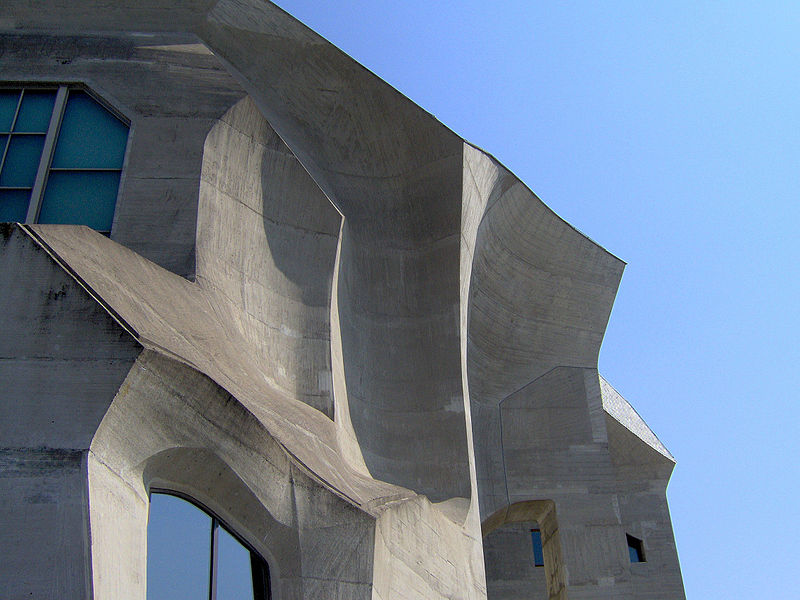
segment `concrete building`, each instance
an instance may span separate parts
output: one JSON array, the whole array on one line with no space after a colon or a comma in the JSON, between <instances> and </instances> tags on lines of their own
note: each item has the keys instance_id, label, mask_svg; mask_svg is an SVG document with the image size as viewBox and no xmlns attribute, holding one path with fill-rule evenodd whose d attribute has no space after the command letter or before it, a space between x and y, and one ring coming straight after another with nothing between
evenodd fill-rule
<instances>
[{"instance_id":1,"label":"concrete building","mask_svg":"<svg viewBox=\"0 0 800 600\"><path fill-rule=\"evenodd\" d=\"M255 599L426 598L677 599L684 595L665 491L675 461L627 402L597 373L598 354L624 264L557 216L507 169L280 9L263 0L147 0L115 4L93 0L5 0L0 6L0 220L19 222L0 226L0 383L0 596L5 599L46 598L145 599L148 579L148 522L154 490L194 501L251 553Z\"/></svg>"}]
</instances>

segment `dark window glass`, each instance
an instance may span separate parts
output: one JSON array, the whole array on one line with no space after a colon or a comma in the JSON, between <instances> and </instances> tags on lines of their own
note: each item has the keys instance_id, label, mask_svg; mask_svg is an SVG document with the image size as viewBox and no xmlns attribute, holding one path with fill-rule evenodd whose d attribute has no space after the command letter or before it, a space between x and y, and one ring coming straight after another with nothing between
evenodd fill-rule
<instances>
[{"instance_id":1,"label":"dark window glass","mask_svg":"<svg viewBox=\"0 0 800 600\"><path fill-rule=\"evenodd\" d=\"M0 132L10 132L18 104L20 92L19 90L0 90Z\"/></svg>"},{"instance_id":2,"label":"dark window glass","mask_svg":"<svg viewBox=\"0 0 800 600\"><path fill-rule=\"evenodd\" d=\"M0 222L24 222L26 217L30 195L30 191L26 190L4 190L0 189Z\"/></svg>"},{"instance_id":3,"label":"dark window glass","mask_svg":"<svg viewBox=\"0 0 800 600\"><path fill-rule=\"evenodd\" d=\"M0 177L0 187L19 187L32 188L34 183L42 152L44 141L44 135L12 135L8 143L8 148Z\"/></svg>"},{"instance_id":4,"label":"dark window glass","mask_svg":"<svg viewBox=\"0 0 800 600\"><path fill-rule=\"evenodd\" d=\"M38 221L42 223L65 224L82 224L102 232L110 232L114 213L120 173L116 171L53 171L50 175L42 203Z\"/></svg>"},{"instance_id":5,"label":"dark window glass","mask_svg":"<svg viewBox=\"0 0 800 600\"><path fill-rule=\"evenodd\" d=\"M53 109L55 97L55 91L34 91L26 90L23 95L16 123L14 127L14 131L19 132L27 132L46 133L48 129Z\"/></svg>"},{"instance_id":6,"label":"dark window glass","mask_svg":"<svg viewBox=\"0 0 800 600\"><path fill-rule=\"evenodd\" d=\"M645 560L642 541L628 534L626 534L630 560L631 563L645 562Z\"/></svg>"},{"instance_id":7,"label":"dark window glass","mask_svg":"<svg viewBox=\"0 0 800 600\"><path fill-rule=\"evenodd\" d=\"M533 549L534 565L538 567L544 566L543 550L541 534L540 530L533 529L535 530L531 530L532 546Z\"/></svg>"},{"instance_id":8,"label":"dark window glass","mask_svg":"<svg viewBox=\"0 0 800 600\"><path fill-rule=\"evenodd\" d=\"M128 132L128 127L86 93L81 91L71 91L68 98L52 162L52 168L83 169L122 169L123 161Z\"/></svg>"}]
</instances>

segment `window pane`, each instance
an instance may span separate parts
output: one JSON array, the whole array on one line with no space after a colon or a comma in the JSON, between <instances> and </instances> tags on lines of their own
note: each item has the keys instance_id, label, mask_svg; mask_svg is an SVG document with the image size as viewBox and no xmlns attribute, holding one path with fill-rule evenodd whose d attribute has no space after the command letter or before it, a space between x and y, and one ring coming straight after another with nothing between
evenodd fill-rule
<instances>
[{"instance_id":1,"label":"window pane","mask_svg":"<svg viewBox=\"0 0 800 600\"><path fill-rule=\"evenodd\" d=\"M123 161L128 132L128 127L87 94L79 91L71 91L68 98L52 164L56 168L108 168L121 169Z\"/></svg>"},{"instance_id":2,"label":"window pane","mask_svg":"<svg viewBox=\"0 0 800 600\"><path fill-rule=\"evenodd\" d=\"M86 225L99 231L111 231L120 174L119 172L50 172L37 223L41 223Z\"/></svg>"},{"instance_id":3,"label":"window pane","mask_svg":"<svg viewBox=\"0 0 800 600\"><path fill-rule=\"evenodd\" d=\"M6 132L10 131L19 98L19 90L0 90L0 131Z\"/></svg>"},{"instance_id":4,"label":"window pane","mask_svg":"<svg viewBox=\"0 0 800 600\"><path fill-rule=\"evenodd\" d=\"M253 600L253 580L251 572L251 564L250 551L242 545L228 532L220 526L218 534L217 600Z\"/></svg>"},{"instance_id":5,"label":"window pane","mask_svg":"<svg viewBox=\"0 0 800 600\"><path fill-rule=\"evenodd\" d=\"M176 497L162 494L152 494L148 527L147 565L147 600L206 600L209 596L211 518L192 504Z\"/></svg>"},{"instance_id":6,"label":"window pane","mask_svg":"<svg viewBox=\"0 0 800 600\"><path fill-rule=\"evenodd\" d=\"M531 530L532 543L534 560L534 566L544 566L543 551L542 543L541 534L539 530Z\"/></svg>"},{"instance_id":7,"label":"window pane","mask_svg":"<svg viewBox=\"0 0 800 600\"><path fill-rule=\"evenodd\" d=\"M44 142L44 135L27 135L23 136L11 136L8 150L2 173L0 173L0 186L7 187L33 187L34 182L40 159Z\"/></svg>"},{"instance_id":8,"label":"window pane","mask_svg":"<svg viewBox=\"0 0 800 600\"><path fill-rule=\"evenodd\" d=\"M55 91L26 91L24 93L20 110L14 130L16 132L39 132L46 133L48 128L53 109L55 97Z\"/></svg>"},{"instance_id":9,"label":"window pane","mask_svg":"<svg viewBox=\"0 0 800 600\"><path fill-rule=\"evenodd\" d=\"M30 190L0 190L0 222L24 222L26 218L28 207L30 194Z\"/></svg>"}]
</instances>

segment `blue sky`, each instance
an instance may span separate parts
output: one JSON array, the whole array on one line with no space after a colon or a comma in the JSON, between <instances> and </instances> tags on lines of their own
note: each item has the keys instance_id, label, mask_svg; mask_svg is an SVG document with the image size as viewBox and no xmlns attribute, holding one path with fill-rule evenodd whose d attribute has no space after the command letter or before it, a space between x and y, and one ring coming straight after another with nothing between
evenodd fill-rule
<instances>
[{"instance_id":1,"label":"blue sky","mask_svg":"<svg viewBox=\"0 0 800 600\"><path fill-rule=\"evenodd\" d=\"M279 0L279 4L466 138L495 155L564 218L628 263L600 356L600 370L637 409L679 461L668 494L688 598L786 598L796 593L798 503L800 408L798 404L800 309L800 2L605 2L482 1L434 2Z\"/></svg>"}]
</instances>

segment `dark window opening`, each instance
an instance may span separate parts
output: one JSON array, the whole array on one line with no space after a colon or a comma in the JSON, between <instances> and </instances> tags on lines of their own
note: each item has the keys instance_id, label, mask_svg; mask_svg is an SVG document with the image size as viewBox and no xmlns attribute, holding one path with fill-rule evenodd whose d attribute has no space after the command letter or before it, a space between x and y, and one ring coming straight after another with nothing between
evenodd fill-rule
<instances>
[{"instance_id":1,"label":"dark window opening","mask_svg":"<svg viewBox=\"0 0 800 600\"><path fill-rule=\"evenodd\" d=\"M539 567L545 566L544 565L543 549L542 542L541 533L539 529L532 529L531 532L533 554L534 562L534 566Z\"/></svg>"},{"instance_id":2,"label":"dark window opening","mask_svg":"<svg viewBox=\"0 0 800 600\"><path fill-rule=\"evenodd\" d=\"M646 562L644 553L642 540L634 537L628 534L626 534L628 549L631 564L632 563Z\"/></svg>"},{"instance_id":3,"label":"dark window opening","mask_svg":"<svg viewBox=\"0 0 800 600\"><path fill-rule=\"evenodd\" d=\"M270 580L268 565L249 545L209 511L189 498L162 491L153 491L150 500L147 553L147 599L152 600L171 598L193 598L213 600L270 600Z\"/></svg>"}]
</instances>

